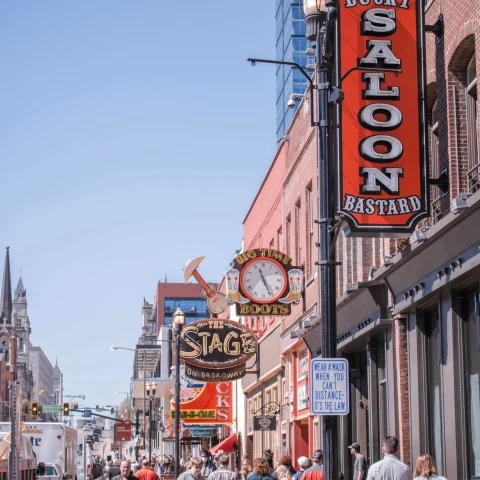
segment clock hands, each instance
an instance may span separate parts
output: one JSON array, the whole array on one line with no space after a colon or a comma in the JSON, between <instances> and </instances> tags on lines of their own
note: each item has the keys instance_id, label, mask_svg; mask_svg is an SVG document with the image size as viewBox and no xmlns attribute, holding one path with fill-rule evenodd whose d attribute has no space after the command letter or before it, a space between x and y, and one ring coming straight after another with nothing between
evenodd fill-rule
<instances>
[{"instance_id":1,"label":"clock hands","mask_svg":"<svg viewBox=\"0 0 480 480\"><path fill-rule=\"evenodd\" d=\"M267 293L271 296L273 296L272 292L271 292L264 276L261 269L259 267L259 271L262 281L266 288L267 289Z\"/></svg>"}]
</instances>

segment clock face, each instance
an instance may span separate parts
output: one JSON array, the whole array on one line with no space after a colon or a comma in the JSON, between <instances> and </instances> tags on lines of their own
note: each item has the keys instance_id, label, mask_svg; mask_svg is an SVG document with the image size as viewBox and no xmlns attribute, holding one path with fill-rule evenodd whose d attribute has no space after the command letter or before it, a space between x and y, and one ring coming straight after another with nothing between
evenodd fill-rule
<instances>
[{"instance_id":1,"label":"clock face","mask_svg":"<svg viewBox=\"0 0 480 480\"><path fill-rule=\"evenodd\" d=\"M258 303L270 303L276 301L281 297L285 290L287 282L285 271L279 262L270 258L264 257L259 257L247 263L248 264L241 270L240 280L243 292L251 300Z\"/></svg>"}]
</instances>

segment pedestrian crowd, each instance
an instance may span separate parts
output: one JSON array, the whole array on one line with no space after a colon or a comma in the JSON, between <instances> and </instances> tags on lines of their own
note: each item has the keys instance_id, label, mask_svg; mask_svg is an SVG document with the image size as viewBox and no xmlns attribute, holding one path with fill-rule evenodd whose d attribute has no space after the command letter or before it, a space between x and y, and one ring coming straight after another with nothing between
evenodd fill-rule
<instances>
[{"instance_id":1,"label":"pedestrian crowd","mask_svg":"<svg viewBox=\"0 0 480 480\"><path fill-rule=\"evenodd\" d=\"M213 457L208 450L203 450L200 457L194 456L186 461L180 460L181 472L176 480L323 480L324 476L323 465L323 452L319 449L314 451L310 458L301 455L297 460L299 471L295 470L290 456L284 455L279 458L278 463L274 465L274 454L269 448L263 451L263 457L254 459L253 466L246 455L243 456L241 466L238 472L229 467L230 457L221 450ZM365 456L361 454L361 447L359 443L354 443L348 447L354 460L353 475L353 480L447 480L437 474L437 468L432 457L427 454L423 454L418 457L413 473L409 466L400 461L398 457L399 445L398 439L392 436L387 436L383 441L382 451L383 459L373 464L368 468ZM157 461L160 477L147 459L143 459L141 465L137 464L131 465L131 461L124 459L121 463L118 459L107 465L103 471L103 477L112 480L160 480L162 474L171 474L171 464ZM93 475L93 479L100 477Z\"/></svg>"}]
</instances>

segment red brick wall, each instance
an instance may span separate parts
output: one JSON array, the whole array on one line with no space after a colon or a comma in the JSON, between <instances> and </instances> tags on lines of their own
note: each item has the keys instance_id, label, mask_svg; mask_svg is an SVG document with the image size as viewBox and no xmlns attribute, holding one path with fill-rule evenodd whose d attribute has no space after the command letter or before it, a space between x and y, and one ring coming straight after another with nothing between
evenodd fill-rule
<instances>
[{"instance_id":1,"label":"red brick wall","mask_svg":"<svg viewBox=\"0 0 480 480\"><path fill-rule=\"evenodd\" d=\"M401 316L397 316L394 323L396 372L396 385L398 396L398 401L397 409L399 421L399 425L400 459L405 463L410 464L410 457L411 453L410 446L410 425L409 402L408 371L408 356L407 333L407 322L406 317Z\"/></svg>"}]
</instances>

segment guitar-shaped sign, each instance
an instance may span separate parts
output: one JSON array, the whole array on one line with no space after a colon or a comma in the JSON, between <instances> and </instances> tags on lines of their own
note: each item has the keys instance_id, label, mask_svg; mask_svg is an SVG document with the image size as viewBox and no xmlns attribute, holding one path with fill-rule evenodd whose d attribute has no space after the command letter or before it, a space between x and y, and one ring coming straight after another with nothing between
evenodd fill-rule
<instances>
[{"instance_id":1,"label":"guitar-shaped sign","mask_svg":"<svg viewBox=\"0 0 480 480\"><path fill-rule=\"evenodd\" d=\"M202 287L201 294L207 301L207 308L212 315L216 315L221 313L226 310L229 305L224 294L216 290L218 284L211 283L207 283L200 274L197 269L198 267L205 257L201 256L187 262L183 267L184 273L184 280L186 284L192 275Z\"/></svg>"}]
</instances>

